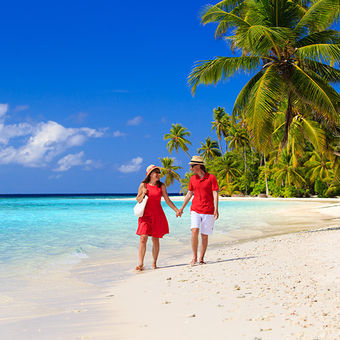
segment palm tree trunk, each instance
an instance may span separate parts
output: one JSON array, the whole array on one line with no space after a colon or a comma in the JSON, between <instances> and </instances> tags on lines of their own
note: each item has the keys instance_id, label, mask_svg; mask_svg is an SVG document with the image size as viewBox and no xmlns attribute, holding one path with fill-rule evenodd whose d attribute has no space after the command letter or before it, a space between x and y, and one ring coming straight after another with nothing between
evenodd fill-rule
<instances>
[{"instance_id":1,"label":"palm tree trunk","mask_svg":"<svg viewBox=\"0 0 340 340\"><path fill-rule=\"evenodd\" d=\"M266 196L269 197L269 190L268 186L267 171L267 167L265 155L264 154L264 158L265 172L265 178L266 192Z\"/></svg>"},{"instance_id":2,"label":"palm tree trunk","mask_svg":"<svg viewBox=\"0 0 340 340\"><path fill-rule=\"evenodd\" d=\"M221 139L218 135L217 138L218 136L218 141L219 147L221 151L222 156L223 156L223 152L221 144Z\"/></svg>"},{"instance_id":3,"label":"palm tree trunk","mask_svg":"<svg viewBox=\"0 0 340 340\"><path fill-rule=\"evenodd\" d=\"M287 109L285 115L285 129L281 147L283 148L286 144L288 140L289 131L290 127L293 117L292 97L291 93L288 93L288 104Z\"/></svg>"}]
</instances>

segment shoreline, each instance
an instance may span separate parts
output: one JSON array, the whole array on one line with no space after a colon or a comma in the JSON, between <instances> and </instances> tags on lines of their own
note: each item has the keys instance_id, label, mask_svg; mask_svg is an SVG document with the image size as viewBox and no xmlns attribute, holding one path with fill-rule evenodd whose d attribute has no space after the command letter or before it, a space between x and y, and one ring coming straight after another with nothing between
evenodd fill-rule
<instances>
[{"instance_id":1,"label":"shoreline","mask_svg":"<svg viewBox=\"0 0 340 340\"><path fill-rule=\"evenodd\" d=\"M182 333L173 334L168 324L163 324L163 320L159 321L165 332L184 340L190 338L189 331L196 335L197 339L203 339L196 329L201 321L202 306L197 305L200 314L194 317L181 313L187 308L179 299L171 300L173 297L180 296L190 305L192 300L199 304L199 295L202 291L197 288L202 277L209 281L217 275L215 280L221 287L225 282L225 276L217 276L227 274L229 269L222 266L232 265L236 262L242 263L242 270L235 267L232 273L239 283L241 276L255 268L261 271L264 263L257 262L255 267L248 267L247 262L252 263L254 252L265 261L269 250L275 255L275 246L289 240L285 248L295 245L292 251L294 258L299 258L299 250L304 250L304 235L317 235L323 232L328 235L334 235L330 242L340 241L337 237L339 230L310 231L298 231L293 229L301 227L295 218L295 224L288 226L283 221L282 226L287 226L277 235L268 234L235 241L218 240L217 233L215 241L209 245L207 255L208 266L187 267L191 257L189 236L184 248L168 241L169 247L162 247L159 264L161 268L155 271L151 270L150 249L147 254L147 270L137 274L131 268L127 268L124 259L115 259L105 258L103 262L90 262L86 264L86 260L73 268L65 278L40 276L40 278L47 286L41 292L38 288L41 282L36 279L35 294L35 304L20 309L21 298L24 303L26 297L20 297L15 306L19 313L12 315L6 311L6 301L0 301L0 309L4 308L2 315L8 314L8 318L0 318L0 331L10 339L46 339L47 334L54 334L51 339L133 339L156 338L155 334L162 336L159 332L160 326L149 321L139 320L136 314L137 309L147 320L157 319L163 312L167 315L166 306L173 310L168 317L170 324L179 324L184 328ZM340 200L329 202L322 200L320 205L311 204L316 209L312 216L326 216L327 224L322 229L340 226L338 205ZM208 303L210 298L215 299L217 295L227 302L229 297L222 293L233 291L232 287L221 289L219 294L212 292L212 282L204 282L202 288L207 290L204 303ZM223 302L211 307L211 315L218 315L225 307L217 307ZM249 327L234 320L236 324L229 320L228 327ZM279 264L286 259L283 250L276 259ZM169 281L176 283L170 297L168 289ZM131 259L137 257L137 249L130 248L128 252L133 252ZM321 220L315 217L315 226L311 229L318 229ZM157 311L156 316L149 312L149 305ZM242 298L234 297L230 303L240 302ZM317 244L329 243L327 235L326 240L319 240ZM339 251L330 247L328 251L334 251L334 255L338 256ZM215 326L224 330L224 321ZM302 216L308 216L308 204ZM114 276L118 266L121 276ZM277 275L285 275L281 268ZM267 339L261 331L260 338ZM254 339L254 335L244 339ZM190 301L185 300L187 293ZM259 244L264 247L261 251ZM165 280L170 276L172 280ZM185 333L189 337L182 337ZM308 252L301 255L305 257ZM167 252L171 247L175 248ZM143 306L148 307L144 311Z\"/></svg>"}]
</instances>

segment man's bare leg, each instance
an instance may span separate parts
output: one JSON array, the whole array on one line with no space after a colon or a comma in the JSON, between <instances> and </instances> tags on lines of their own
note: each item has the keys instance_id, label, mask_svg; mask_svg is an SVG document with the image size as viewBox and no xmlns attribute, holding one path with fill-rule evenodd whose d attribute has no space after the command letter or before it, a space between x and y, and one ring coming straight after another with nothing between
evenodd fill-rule
<instances>
[{"instance_id":1,"label":"man's bare leg","mask_svg":"<svg viewBox=\"0 0 340 340\"><path fill-rule=\"evenodd\" d=\"M143 266L144 260L144 259L146 251L146 247L148 236L149 235L142 235L140 236L139 253L139 264L140 265L136 266L136 270L142 271L144 268L144 264Z\"/></svg>"},{"instance_id":2,"label":"man's bare leg","mask_svg":"<svg viewBox=\"0 0 340 340\"><path fill-rule=\"evenodd\" d=\"M193 228L191 229L192 233L191 241L192 247L193 255L192 262L191 260L190 265L194 265L197 261L198 242L199 229L200 228Z\"/></svg>"},{"instance_id":3,"label":"man's bare leg","mask_svg":"<svg viewBox=\"0 0 340 340\"><path fill-rule=\"evenodd\" d=\"M152 268L155 269L157 268L157 262L159 251L159 238L153 237L152 236L153 245L152 249L153 261Z\"/></svg>"},{"instance_id":4,"label":"man's bare leg","mask_svg":"<svg viewBox=\"0 0 340 340\"><path fill-rule=\"evenodd\" d=\"M201 243L200 258L199 263L201 264L205 264L204 259L205 254L207 249L208 243L208 235L201 234Z\"/></svg>"}]
</instances>

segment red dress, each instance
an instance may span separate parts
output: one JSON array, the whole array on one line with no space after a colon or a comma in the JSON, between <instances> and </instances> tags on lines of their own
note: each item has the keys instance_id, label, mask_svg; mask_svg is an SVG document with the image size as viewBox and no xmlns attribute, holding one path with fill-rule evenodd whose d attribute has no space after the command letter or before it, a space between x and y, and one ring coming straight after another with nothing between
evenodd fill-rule
<instances>
[{"instance_id":1,"label":"red dress","mask_svg":"<svg viewBox=\"0 0 340 340\"><path fill-rule=\"evenodd\" d=\"M162 189L156 185L154 186L147 184L148 196L148 200L144 211L144 215L138 219L138 228L136 234L139 235L146 235L158 238L162 238L164 235L169 233L169 229L167 220L161 205Z\"/></svg>"}]
</instances>

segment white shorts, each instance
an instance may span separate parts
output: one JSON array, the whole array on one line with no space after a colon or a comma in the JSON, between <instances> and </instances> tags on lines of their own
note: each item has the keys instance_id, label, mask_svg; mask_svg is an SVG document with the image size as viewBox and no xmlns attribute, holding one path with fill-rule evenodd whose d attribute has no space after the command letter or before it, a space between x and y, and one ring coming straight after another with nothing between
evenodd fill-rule
<instances>
[{"instance_id":1,"label":"white shorts","mask_svg":"<svg viewBox=\"0 0 340 340\"><path fill-rule=\"evenodd\" d=\"M208 235L212 235L215 221L214 215L210 214L200 214L194 211L191 211L191 229L195 228L199 228L201 230L201 234Z\"/></svg>"}]
</instances>

